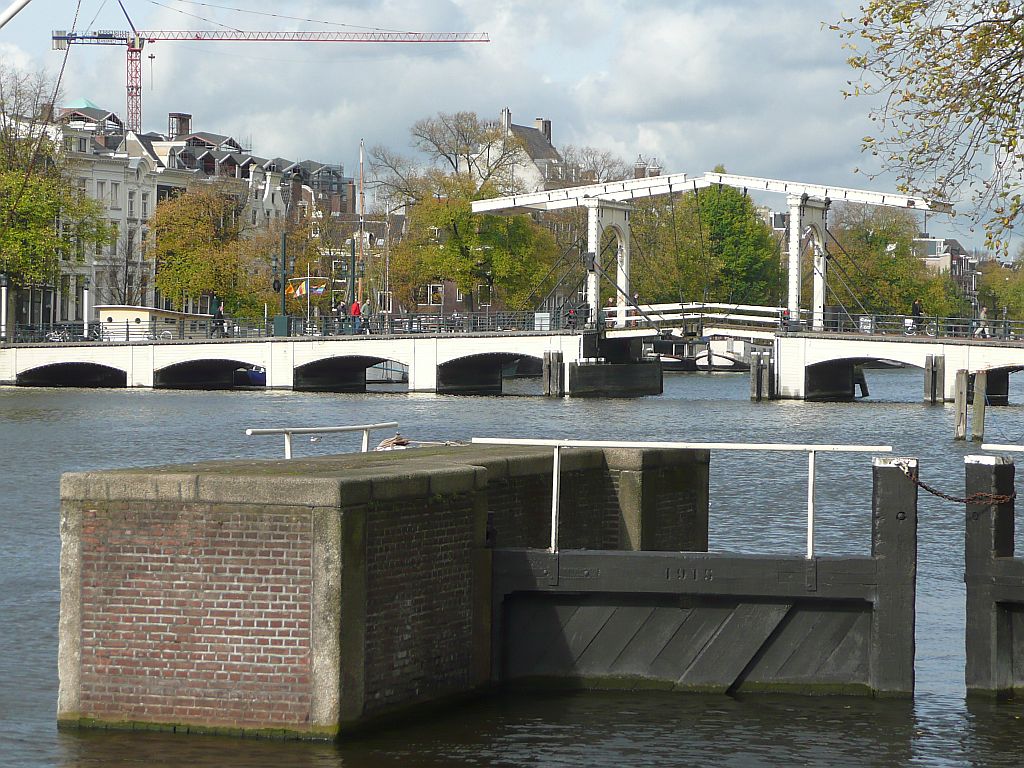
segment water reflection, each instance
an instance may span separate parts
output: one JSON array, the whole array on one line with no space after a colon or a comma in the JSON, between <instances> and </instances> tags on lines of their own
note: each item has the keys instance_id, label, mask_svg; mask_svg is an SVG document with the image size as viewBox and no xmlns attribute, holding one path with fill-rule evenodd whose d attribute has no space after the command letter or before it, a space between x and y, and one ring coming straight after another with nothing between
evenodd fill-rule
<instances>
[{"instance_id":1,"label":"water reflection","mask_svg":"<svg viewBox=\"0 0 1024 768\"><path fill-rule=\"evenodd\" d=\"M978 447L952 441L953 408L920 405L920 371L869 371L871 401L847 404L749 403L745 376L680 375L668 377L664 396L637 400L591 400L300 393L47 390L0 388L0 605L4 653L0 655L0 766L151 766L155 765L352 766L719 765L1020 765L1024 759L1016 739L1024 712L1016 704L964 703L963 508L925 494L920 496L917 675L918 693L913 703L857 699L748 697L737 699L625 693L493 698L337 746L139 733L95 732L57 733L55 727L58 528L56 523L60 472L223 458L281 456L281 440L245 437L244 427L343 424L398 420L403 434L426 440L467 439L475 435L626 439L890 443L898 454L920 457L923 479L949 493L963 492L962 457ZM712 549L802 554L805 529L806 461L802 455L715 454L712 461ZM819 456L817 548L821 554L865 554L870 546L870 456ZM990 438L1024 434L1024 376L1011 377L1011 407L989 410ZM294 446L297 456L354 449L358 436L339 436Z\"/></svg>"}]
</instances>

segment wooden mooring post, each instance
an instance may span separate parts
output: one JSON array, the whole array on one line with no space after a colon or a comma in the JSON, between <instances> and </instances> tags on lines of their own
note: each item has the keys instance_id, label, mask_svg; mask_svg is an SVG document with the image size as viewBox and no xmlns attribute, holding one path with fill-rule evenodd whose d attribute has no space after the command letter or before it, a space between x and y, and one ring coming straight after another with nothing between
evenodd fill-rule
<instances>
[{"instance_id":1,"label":"wooden mooring post","mask_svg":"<svg viewBox=\"0 0 1024 768\"><path fill-rule=\"evenodd\" d=\"M542 378L545 396L564 397L565 391L563 353L559 351L546 351L543 358L542 369Z\"/></svg>"},{"instance_id":2,"label":"wooden mooring post","mask_svg":"<svg viewBox=\"0 0 1024 768\"><path fill-rule=\"evenodd\" d=\"M775 399L774 372L773 358L770 352L755 352L751 354L750 373L750 400L757 402Z\"/></svg>"},{"instance_id":3,"label":"wooden mooring post","mask_svg":"<svg viewBox=\"0 0 1024 768\"><path fill-rule=\"evenodd\" d=\"M987 381L988 377L986 371L977 371L974 376L974 383L971 422L971 437L972 441L982 442L984 438L985 417L987 398Z\"/></svg>"},{"instance_id":4,"label":"wooden mooring post","mask_svg":"<svg viewBox=\"0 0 1024 768\"><path fill-rule=\"evenodd\" d=\"M968 391L969 379L969 372L964 369L959 369L956 375L954 393L955 424L954 431L954 440L965 440L967 428Z\"/></svg>"},{"instance_id":5,"label":"wooden mooring post","mask_svg":"<svg viewBox=\"0 0 1024 768\"><path fill-rule=\"evenodd\" d=\"M924 381L924 402L930 404L941 404L945 402L944 380L945 357L941 355L927 355L925 360Z\"/></svg>"}]
</instances>

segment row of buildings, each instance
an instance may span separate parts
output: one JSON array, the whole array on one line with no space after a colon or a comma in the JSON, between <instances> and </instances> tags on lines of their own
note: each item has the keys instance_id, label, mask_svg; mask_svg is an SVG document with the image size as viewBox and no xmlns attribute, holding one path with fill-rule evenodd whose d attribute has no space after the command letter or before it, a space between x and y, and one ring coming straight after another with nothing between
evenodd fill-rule
<instances>
[{"instance_id":1,"label":"row of buildings","mask_svg":"<svg viewBox=\"0 0 1024 768\"><path fill-rule=\"evenodd\" d=\"M104 216L113 233L108 241L66 260L57 285L30 286L11 292L11 319L20 325L82 321L86 303L86 291L91 291L88 304L119 304L166 306L170 302L153 288L153 262L146 258L150 219L160 201L200 184L220 183L233 190L242 204L241 215L246 226L259 229L287 216L315 219L311 212L337 217L355 214L355 183L341 165L277 157L263 158L247 150L233 137L194 129L188 113L170 113L167 134L152 133L138 134L126 129L119 116L85 100L61 108L51 128L51 137L63 143L69 176L78 189L101 204ZM185 311L208 312L210 296L188 301Z\"/></svg>"},{"instance_id":2,"label":"row of buildings","mask_svg":"<svg viewBox=\"0 0 1024 768\"><path fill-rule=\"evenodd\" d=\"M155 289L153 260L146 258L150 219L161 200L197 185L217 183L233 188L241 204L244 226L262 230L282 219L305 220L315 238L324 218L356 220L356 181L338 164L255 155L233 137L194 129L189 113L169 113L166 134L127 131L119 116L84 100L62 107L52 125L52 136L63 143L74 184L85 194L99 201L114 234L109 241L67 260L57 284L25 287L12 292L8 316L18 326L81 321L87 305L116 304L170 307L170 300ZM538 117L531 126L514 124L510 109L504 108L497 123L503 136L513 136L522 148L512 170L518 188L527 192L596 182L592 172L564 159L552 141L552 121ZM957 241L923 237L914 242L920 256L932 270L950 272L966 297L976 302L978 264ZM414 309L451 312L466 308L466 298L450 283L423 286ZM658 176L662 171L656 160L638 157L633 168L634 177ZM482 308L490 304L492 287L482 282L471 305ZM764 210L765 222L778 232L786 229L786 215ZM210 296L187 299L185 311L209 312ZM574 296L560 295L554 301L572 300Z\"/></svg>"}]
</instances>

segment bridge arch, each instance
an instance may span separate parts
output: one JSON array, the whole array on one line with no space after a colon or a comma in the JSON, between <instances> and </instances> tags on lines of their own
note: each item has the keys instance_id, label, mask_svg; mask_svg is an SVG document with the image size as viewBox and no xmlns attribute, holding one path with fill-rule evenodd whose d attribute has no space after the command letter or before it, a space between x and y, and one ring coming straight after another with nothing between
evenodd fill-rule
<instances>
[{"instance_id":1,"label":"bridge arch","mask_svg":"<svg viewBox=\"0 0 1024 768\"><path fill-rule=\"evenodd\" d=\"M75 361L51 363L31 368L17 373L15 381L17 386L52 387L111 388L127 388L127 372L122 369L97 363Z\"/></svg>"},{"instance_id":2,"label":"bridge arch","mask_svg":"<svg viewBox=\"0 0 1024 768\"><path fill-rule=\"evenodd\" d=\"M255 379L244 380L238 373L259 367L246 361L228 358L201 358L174 363L155 370L153 376L153 387L172 389L230 389L236 386L254 383Z\"/></svg>"},{"instance_id":3,"label":"bridge arch","mask_svg":"<svg viewBox=\"0 0 1024 768\"><path fill-rule=\"evenodd\" d=\"M544 361L540 358L519 352L506 352L499 351L458 356L438 363L436 392L440 393L457 394L501 394L504 373L509 366L528 360L537 371Z\"/></svg>"},{"instance_id":4,"label":"bridge arch","mask_svg":"<svg viewBox=\"0 0 1024 768\"><path fill-rule=\"evenodd\" d=\"M384 363L391 363L397 365L405 365L399 361L381 355L366 354L362 355L351 354L321 357L294 367L293 389L304 391L345 392L365 392L367 387L367 371L374 366Z\"/></svg>"}]
</instances>

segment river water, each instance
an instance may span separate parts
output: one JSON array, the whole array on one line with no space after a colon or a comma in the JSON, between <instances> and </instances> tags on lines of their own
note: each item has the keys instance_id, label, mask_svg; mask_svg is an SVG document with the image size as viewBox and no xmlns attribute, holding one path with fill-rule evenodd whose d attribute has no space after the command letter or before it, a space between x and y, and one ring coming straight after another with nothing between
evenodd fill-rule
<instances>
[{"instance_id":1,"label":"river water","mask_svg":"<svg viewBox=\"0 0 1024 768\"><path fill-rule=\"evenodd\" d=\"M650 766L863 765L1016 766L1024 764L1024 705L965 702L964 691L963 506L920 495L916 697L909 703L847 697L712 697L666 694L598 693L497 695L336 745L142 733L59 732L55 728L57 627L59 596L58 481L62 472L232 457L279 457L281 439L244 437L245 427L332 425L398 420L402 433L417 439L467 439L474 436L665 440L892 444L897 455L920 457L922 480L959 496L964 488L963 456L977 449L953 440L953 408L920 405L921 372L912 370L868 371L871 397L852 404L749 403L747 379L741 375L678 374L667 376L664 396L639 399L555 400L538 397L536 381L508 381L504 397L461 397L409 394L329 394L0 388L0 765L5 766L336 766ZM806 460L802 454L712 454L711 551L804 553ZM868 455L818 455L816 551L821 555L869 552L871 467ZM1024 441L1024 379L1011 376L1011 407L989 410L988 441ZM355 450L357 435L295 443L296 456Z\"/></svg>"}]
</instances>

